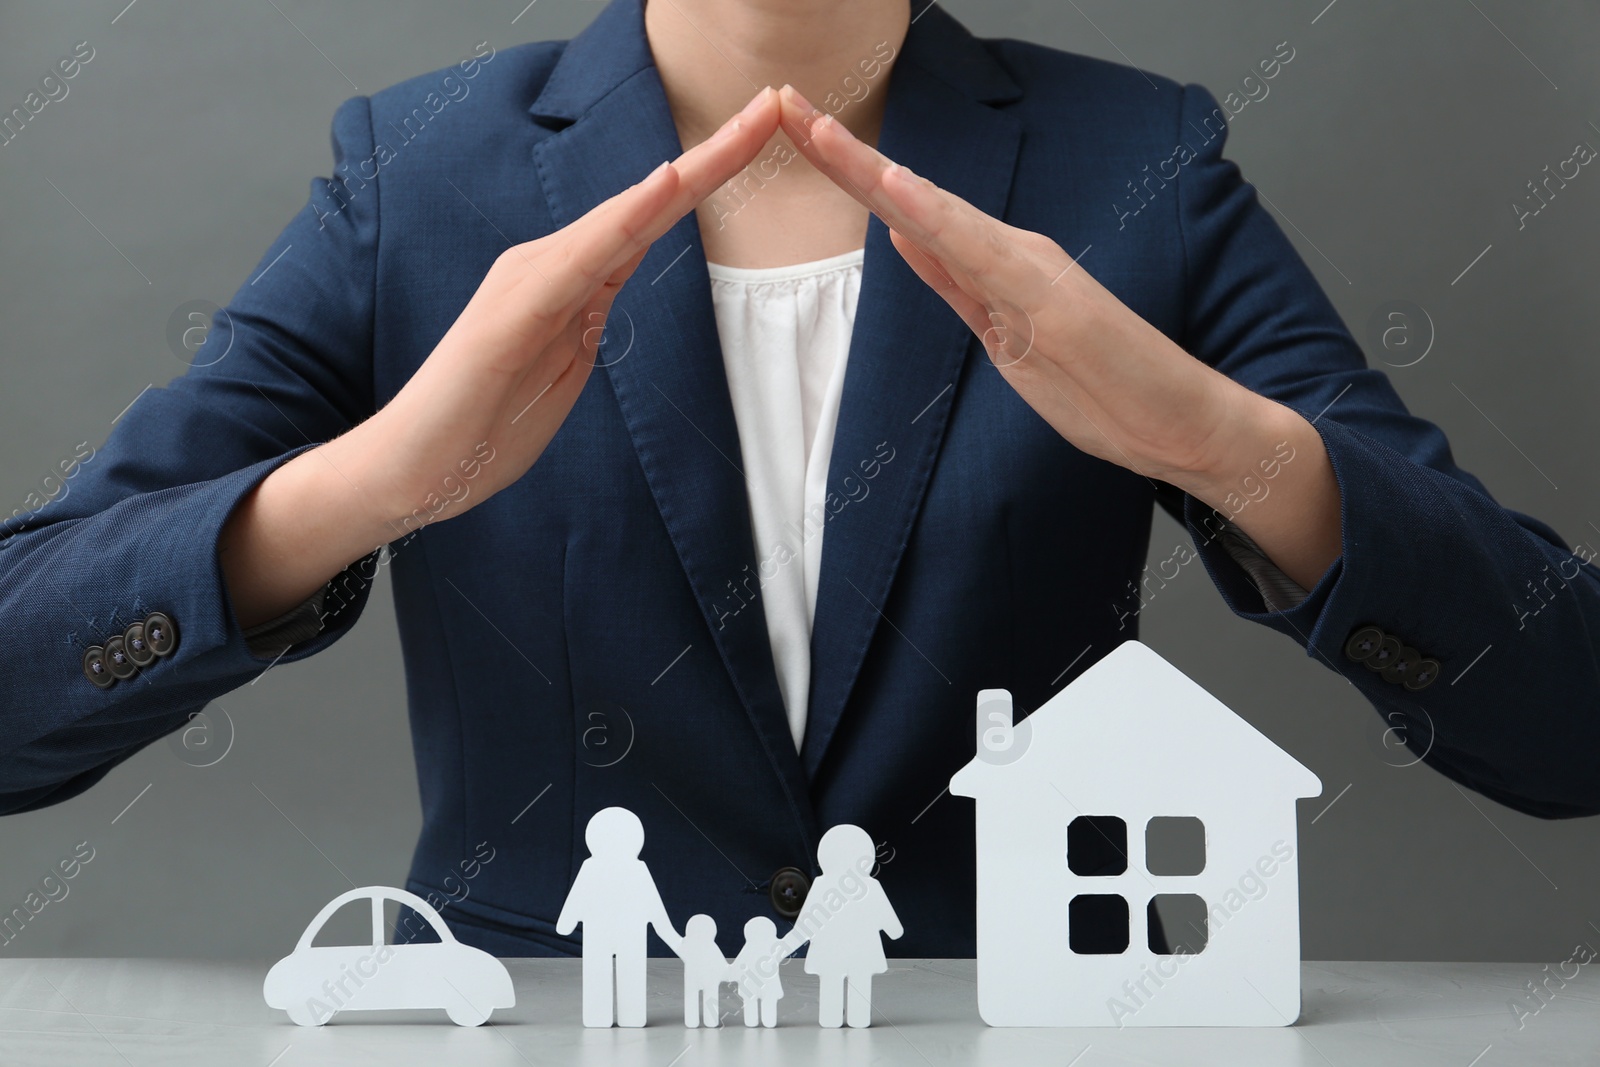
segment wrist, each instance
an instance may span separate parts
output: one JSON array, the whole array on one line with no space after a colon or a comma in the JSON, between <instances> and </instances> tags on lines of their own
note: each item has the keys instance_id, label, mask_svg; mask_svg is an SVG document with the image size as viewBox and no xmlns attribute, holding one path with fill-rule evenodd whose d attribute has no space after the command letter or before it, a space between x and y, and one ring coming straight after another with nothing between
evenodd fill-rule
<instances>
[{"instance_id":1,"label":"wrist","mask_svg":"<svg viewBox=\"0 0 1600 1067\"><path fill-rule=\"evenodd\" d=\"M317 557L322 568L332 563L335 571L394 538L397 534L378 519L361 488L360 473L347 452L330 442L308 450L279 468L257 488L256 509L273 528L294 533L295 540Z\"/></svg>"},{"instance_id":2,"label":"wrist","mask_svg":"<svg viewBox=\"0 0 1600 1067\"><path fill-rule=\"evenodd\" d=\"M1213 505L1231 491L1261 458L1271 454L1274 443L1282 440L1287 425L1282 416L1295 414L1286 408L1255 393L1213 369L1197 364L1194 368L1201 381L1183 410L1193 424L1168 432L1168 454L1145 457L1140 472L1166 482L1188 494Z\"/></svg>"},{"instance_id":3,"label":"wrist","mask_svg":"<svg viewBox=\"0 0 1600 1067\"><path fill-rule=\"evenodd\" d=\"M350 511L350 490L336 485L337 474L320 453L324 446L303 452L274 469L240 500L218 534L217 552L231 608L241 629L248 629L278 617L305 600L342 569L372 550L380 541L374 541Z\"/></svg>"},{"instance_id":4,"label":"wrist","mask_svg":"<svg viewBox=\"0 0 1600 1067\"><path fill-rule=\"evenodd\" d=\"M1305 432L1316 433L1299 414L1228 380L1230 388L1217 407L1217 422L1197 460L1167 479L1179 489L1227 515L1239 510L1240 499L1247 501L1258 493L1259 482L1275 478L1281 465L1289 462L1305 446Z\"/></svg>"},{"instance_id":5,"label":"wrist","mask_svg":"<svg viewBox=\"0 0 1600 1067\"><path fill-rule=\"evenodd\" d=\"M1259 397L1249 413L1240 415L1229 450L1220 451L1217 463L1184 490L1216 511L1255 542L1275 567L1306 590L1312 590L1342 553L1342 496L1328 452L1314 424L1289 407Z\"/></svg>"},{"instance_id":6,"label":"wrist","mask_svg":"<svg viewBox=\"0 0 1600 1067\"><path fill-rule=\"evenodd\" d=\"M404 475L405 464L397 467L395 457L403 454L398 441L390 435L389 420L381 410L351 430L300 457L307 461L303 474L308 484L306 493L325 499L338 499L345 519L343 530L348 539L345 548L359 548L356 559L378 545L393 542L410 531L401 520L413 510L420 495Z\"/></svg>"}]
</instances>

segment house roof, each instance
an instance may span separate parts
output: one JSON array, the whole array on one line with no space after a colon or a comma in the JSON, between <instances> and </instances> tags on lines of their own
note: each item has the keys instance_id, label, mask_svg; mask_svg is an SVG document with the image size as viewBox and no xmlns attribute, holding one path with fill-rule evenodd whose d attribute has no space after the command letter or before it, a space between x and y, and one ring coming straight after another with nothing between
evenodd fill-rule
<instances>
[{"instance_id":1,"label":"house roof","mask_svg":"<svg viewBox=\"0 0 1600 1067\"><path fill-rule=\"evenodd\" d=\"M949 789L956 795L976 797L1020 790L1058 792L1074 807L1079 797L1092 807L1148 801L1152 795L1202 799L1208 794L1287 799L1318 796L1323 788L1317 776L1144 643L1130 639L1102 658L1018 725L1017 744L1025 746L1020 756L1002 764L975 758L953 776Z\"/></svg>"}]
</instances>

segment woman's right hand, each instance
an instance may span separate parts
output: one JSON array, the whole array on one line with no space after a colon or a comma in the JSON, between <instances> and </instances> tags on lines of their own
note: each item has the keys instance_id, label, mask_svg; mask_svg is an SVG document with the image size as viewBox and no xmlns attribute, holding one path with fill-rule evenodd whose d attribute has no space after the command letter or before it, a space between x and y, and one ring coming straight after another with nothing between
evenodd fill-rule
<instances>
[{"instance_id":1,"label":"woman's right hand","mask_svg":"<svg viewBox=\"0 0 1600 1067\"><path fill-rule=\"evenodd\" d=\"M593 367L611 304L654 241L753 160L776 130L780 111L776 92L766 88L711 137L557 232L502 252L461 314L414 376L384 408L357 431L368 449L357 465L370 517L416 528L419 513L429 521L462 513L523 476L546 447L575 403ZM463 500L451 501L445 487L462 483L462 464L483 459L485 444L494 461L483 465Z\"/></svg>"},{"instance_id":2,"label":"woman's right hand","mask_svg":"<svg viewBox=\"0 0 1600 1067\"><path fill-rule=\"evenodd\" d=\"M236 618L243 628L277 617L301 602L353 561L427 523L460 515L522 477L553 438L587 381L613 300L654 241L752 161L778 128L778 95L767 87L715 134L559 231L505 250L424 364L388 404L358 427L275 468L233 511L219 538L219 555Z\"/></svg>"}]
</instances>

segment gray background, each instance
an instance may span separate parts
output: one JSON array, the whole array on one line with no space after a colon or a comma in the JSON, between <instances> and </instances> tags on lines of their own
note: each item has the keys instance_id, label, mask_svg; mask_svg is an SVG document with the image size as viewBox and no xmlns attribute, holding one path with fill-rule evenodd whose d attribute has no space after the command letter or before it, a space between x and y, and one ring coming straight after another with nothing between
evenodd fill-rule
<instances>
[{"instance_id":1,"label":"gray background","mask_svg":"<svg viewBox=\"0 0 1600 1067\"><path fill-rule=\"evenodd\" d=\"M1579 139L1600 146L1600 18L1580 0L1408 0L1404 5L1318 0L958 0L947 7L980 35L1020 37L1137 65L1226 93L1285 40L1296 58L1234 122L1229 152L1264 194L1373 360L1410 361L1369 341L1368 320L1386 302L1403 299L1424 307L1438 334L1427 359L1391 373L1408 405L1447 428L1459 459L1509 506L1541 516L1572 542L1600 546L1593 408L1598 386L1600 173L1590 167L1519 233L1509 204L1544 167L1568 158ZM512 24L526 0L271 1L58 0L0 5L0 112L9 112L80 39L98 50L61 101L50 104L0 156L0 325L0 503L8 515L81 440L97 447L139 391L183 371L165 340L172 310L196 298L224 304L329 164L328 122L339 101L460 60L482 39L499 46L573 35L599 10L593 0L539 0ZM0 819L0 911L8 911L80 840L97 850L70 887L0 952L12 955L282 955L320 905L351 884L403 883L419 819L391 597L382 577L360 627L325 654L269 674L219 702L233 726L232 746L215 766L194 767L164 742L143 751L82 797L40 812ZM1539 822L1462 791L1383 742L1384 723L1349 685L1278 636L1229 616L1200 567L1187 567L1144 611L1145 639L1320 774L1326 794L1301 806L1304 955L1313 958L1565 961L1577 941L1600 939L1600 821ZM1184 533L1159 514L1151 561L1165 559Z\"/></svg>"}]
</instances>

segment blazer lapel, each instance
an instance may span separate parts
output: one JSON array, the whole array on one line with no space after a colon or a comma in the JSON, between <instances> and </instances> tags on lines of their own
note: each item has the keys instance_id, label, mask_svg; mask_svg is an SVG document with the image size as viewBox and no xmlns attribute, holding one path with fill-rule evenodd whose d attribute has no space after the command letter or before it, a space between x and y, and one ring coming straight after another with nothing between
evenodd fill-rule
<instances>
[{"instance_id":1,"label":"blazer lapel","mask_svg":"<svg viewBox=\"0 0 1600 1067\"><path fill-rule=\"evenodd\" d=\"M692 212L655 243L615 301L607 328L627 354L600 356L650 488L715 643L749 717L789 795L797 819L809 834L813 823L803 775L783 707L762 606L742 460L696 217ZM538 142L533 158L556 225L566 225L682 151L645 35L640 0L616 0L567 46L530 113L543 122L567 128Z\"/></svg>"},{"instance_id":2,"label":"blazer lapel","mask_svg":"<svg viewBox=\"0 0 1600 1067\"><path fill-rule=\"evenodd\" d=\"M801 756L808 777L816 776L876 630L944 435L962 365L976 339L945 302L916 276L890 242L887 229L876 217L870 221L861 288L828 477L831 492L843 499L842 479L861 476L863 463L880 462L869 501L828 511L811 647L812 664L807 726ZM1021 92L979 42L942 10L931 4L913 25L891 75L879 150L995 217L1003 217L1021 136L1018 120L987 105L1017 98ZM883 639L900 640L889 630Z\"/></svg>"}]
</instances>

